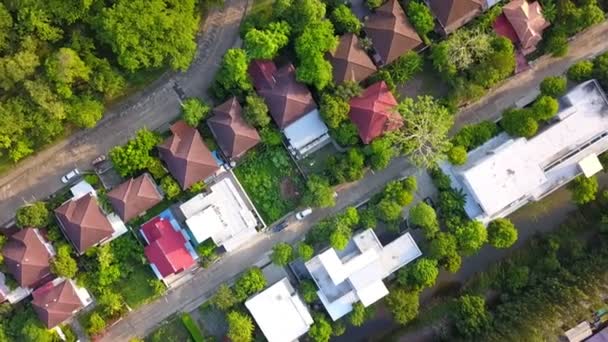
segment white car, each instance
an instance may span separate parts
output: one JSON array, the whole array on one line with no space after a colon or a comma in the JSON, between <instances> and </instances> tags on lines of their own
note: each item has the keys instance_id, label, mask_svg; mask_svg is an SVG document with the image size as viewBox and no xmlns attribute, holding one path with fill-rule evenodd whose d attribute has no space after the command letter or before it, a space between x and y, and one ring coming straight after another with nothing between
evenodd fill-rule
<instances>
[{"instance_id":1,"label":"white car","mask_svg":"<svg viewBox=\"0 0 608 342\"><path fill-rule=\"evenodd\" d=\"M73 169L61 178L62 183L66 184L72 180L73 179L80 175L80 171L77 169Z\"/></svg>"},{"instance_id":2,"label":"white car","mask_svg":"<svg viewBox=\"0 0 608 342\"><path fill-rule=\"evenodd\" d=\"M301 220L305 217L311 214L312 212L312 208L309 207L297 213L296 214L296 218L297 220Z\"/></svg>"}]
</instances>

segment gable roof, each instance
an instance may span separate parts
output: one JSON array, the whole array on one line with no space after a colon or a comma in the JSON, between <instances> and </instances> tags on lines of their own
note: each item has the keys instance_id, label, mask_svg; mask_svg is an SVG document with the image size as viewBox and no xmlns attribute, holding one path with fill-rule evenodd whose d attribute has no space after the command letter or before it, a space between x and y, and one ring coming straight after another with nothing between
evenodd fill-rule
<instances>
[{"instance_id":1,"label":"gable roof","mask_svg":"<svg viewBox=\"0 0 608 342\"><path fill-rule=\"evenodd\" d=\"M76 292L74 285L71 280L66 280L56 285L51 282L31 293L33 297L32 304L34 309L45 326L50 329L56 326L72 316L78 310L83 307L82 303Z\"/></svg>"},{"instance_id":2,"label":"gable roof","mask_svg":"<svg viewBox=\"0 0 608 342\"><path fill-rule=\"evenodd\" d=\"M195 261L185 246L186 240L182 234L174 229L170 221L161 217L157 217L145 223L142 227L142 231L149 243L143 250L150 263L155 265L160 274L165 277L189 268L195 264Z\"/></svg>"},{"instance_id":3,"label":"gable roof","mask_svg":"<svg viewBox=\"0 0 608 342\"><path fill-rule=\"evenodd\" d=\"M373 139L388 131L394 130L402 126L402 117L393 110L397 106L397 102L384 81L380 81L373 84L364 90L361 96L350 99L350 110L349 115L352 121L357 127L362 141L366 144L370 143Z\"/></svg>"},{"instance_id":4,"label":"gable roof","mask_svg":"<svg viewBox=\"0 0 608 342\"><path fill-rule=\"evenodd\" d=\"M31 288L42 279L50 274L50 267L49 260L52 256L35 229L28 228L19 231L12 235L7 242L2 250L2 254L5 259L5 264L10 272L15 278L21 287Z\"/></svg>"},{"instance_id":5,"label":"gable roof","mask_svg":"<svg viewBox=\"0 0 608 342\"><path fill-rule=\"evenodd\" d=\"M365 51L359 44L358 37L350 32L340 37L339 44L335 51L330 54L330 61L332 65L334 83L338 84L347 81L360 82L368 77L376 71L376 67Z\"/></svg>"},{"instance_id":6,"label":"gable roof","mask_svg":"<svg viewBox=\"0 0 608 342\"><path fill-rule=\"evenodd\" d=\"M187 125L184 121L180 120L173 124L170 129L173 135L166 139L162 144L158 146L161 158L165 161L170 172L184 190L196 183L213 175L219 168L209 149L204 143L197 129Z\"/></svg>"},{"instance_id":7,"label":"gable roof","mask_svg":"<svg viewBox=\"0 0 608 342\"><path fill-rule=\"evenodd\" d=\"M249 69L250 74L254 80L254 84L257 90L258 94L264 98L270 113L278 127L283 129L317 107L308 88L296 80L295 68L291 63L277 70L276 67L272 61L265 61L261 62L255 61Z\"/></svg>"},{"instance_id":8,"label":"gable roof","mask_svg":"<svg viewBox=\"0 0 608 342\"><path fill-rule=\"evenodd\" d=\"M260 142L260 137L256 129L250 126L244 119L242 115L242 109L236 98L234 97L221 104L213 109L213 116L207 119L207 123L219 146L225 155L230 158L239 158L247 151L256 145Z\"/></svg>"},{"instance_id":9,"label":"gable roof","mask_svg":"<svg viewBox=\"0 0 608 342\"><path fill-rule=\"evenodd\" d=\"M129 179L107 193L107 196L111 204L122 220L127 222L154 206L162 201L162 197L157 189L154 181L149 174L145 173L138 177Z\"/></svg>"},{"instance_id":10,"label":"gable roof","mask_svg":"<svg viewBox=\"0 0 608 342\"><path fill-rule=\"evenodd\" d=\"M510 23L517 35L521 46L524 50L534 48L542 39L542 32L549 24L544 18L540 4L536 1L532 3L529 3L525 0L514 0L503 7L503 12L505 16Z\"/></svg>"},{"instance_id":11,"label":"gable roof","mask_svg":"<svg viewBox=\"0 0 608 342\"><path fill-rule=\"evenodd\" d=\"M81 253L112 235L114 231L109 221L99 206L96 198L89 193L75 200L70 200L55 210L56 215L67 237L73 244L77 250Z\"/></svg>"},{"instance_id":12,"label":"gable roof","mask_svg":"<svg viewBox=\"0 0 608 342\"><path fill-rule=\"evenodd\" d=\"M446 34L452 32L465 24L481 12L483 5L483 0L427 0L432 11L443 28Z\"/></svg>"},{"instance_id":13,"label":"gable roof","mask_svg":"<svg viewBox=\"0 0 608 342\"><path fill-rule=\"evenodd\" d=\"M422 40L408 20L401 6L397 0L390 0L377 9L369 18L365 24L364 29L368 36L371 40L374 48L386 64L390 63L403 54L408 51L414 49L422 44Z\"/></svg>"}]
</instances>

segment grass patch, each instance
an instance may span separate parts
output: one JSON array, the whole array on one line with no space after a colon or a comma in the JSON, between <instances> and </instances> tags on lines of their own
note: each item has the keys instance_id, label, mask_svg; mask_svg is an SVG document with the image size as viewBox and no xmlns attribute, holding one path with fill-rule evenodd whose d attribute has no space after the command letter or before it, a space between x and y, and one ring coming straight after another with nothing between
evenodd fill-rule
<instances>
[{"instance_id":1,"label":"grass patch","mask_svg":"<svg viewBox=\"0 0 608 342\"><path fill-rule=\"evenodd\" d=\"M251 15L256 15L262 12L267 11L272 11L272 5L274 1L275 0L255 0L253 4L252 8L248 16Z\"/></svg>"},{"instance_id":2,"label":"grass patch","mask_svg":"<svg viewBox=\"0 0 608 342\"><path fill-rule=\"evenodd\" d=\"M144 339L147 342L182 342L193 341L188 331L184 325L178 317L174 317L162 325Z\"/></svg>"},{"instance_id":3,"label":"grass patch","mask_svg":"<svg viewBox=\"0 0 608 342\"><path fill-rule=\"evenodd\" d=\"M241 162L234 170L234 172L264 220L268 224L277 220L297 207L298 203L298 196L303 185L303 181L291 159L284 148L279 146L265 148L265 147L250 151ZM294 196L285 195L285 183L290 183L292 187L295 187Z\"/></svg>"},{"instance_id":4,"label":"grass patch","mask_svg":"<svg viewBox=\"0 0 608 342\"><path fill-rule=\"evenodd\" d=\"M199 327L195 321L193 319L189 313L183 313L181 316L181 320L183 324L189 332L192 338L195 342L204 342L204 338L202 333Z\"/></svg>"},{"instance_id":5,"label":"grass patch","mask_svg":"<svg viewBox=\"0 0 608 342\"><path fill-rule=\"evenodd\" d=\"M129 276L129 278L123 281L119 281L113 285L114 291L120 293L129 307L134 309L156 298L156 294L148 282L156 278L148 265L144 264L132 264L132 272Z\"/></svg>"}]
</instances>

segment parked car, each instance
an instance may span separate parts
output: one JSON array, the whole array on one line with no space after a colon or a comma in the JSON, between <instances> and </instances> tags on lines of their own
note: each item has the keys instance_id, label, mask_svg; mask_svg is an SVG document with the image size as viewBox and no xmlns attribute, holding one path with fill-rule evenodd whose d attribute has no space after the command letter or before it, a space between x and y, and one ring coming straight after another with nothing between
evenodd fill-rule
<instances>
[{"instance_id":1,"label":"parked car","mask_svg":"<svg viewBox=\"0 0 608 342\"><path fill-rule=\"evenodd\" d=\"M312 208L309 207L297 213L296 214L296 218L297 220L301 220L305 217L311 214L312 212Z\"/></svg>"},{"instance_id":2,"label":"parked car","mask_svg":"<svg viewBox=\"0 0 608 342\"><path fill-rule=\"evenodd\" d=\"M74 169L69 172L61 178L62 183L66 184L70 182L72 180L77 177L81 174L79 170L77 168L75 169Z\"/></svg>"},{"instance_id":3,"label":"parked car","mask_svg":"<svg viewBox=\"0 0 608 342\"><path fill-rule=\"evenodd\" d=\"M288 223L285 219L274 226L273 231L274 233L279 232L283 230L288 227Z\"/></svg>"},{"instance_id":4,"label":"parked car","mask_svg":"<svg viewBox=\"0 0 608 342\"><path fill-rule=\"evenodd\" d=\"M101 154L92 161L92 165L94 166L106 160L107 159L106 155L102 154Z\"/></svg>"}]
</instances>

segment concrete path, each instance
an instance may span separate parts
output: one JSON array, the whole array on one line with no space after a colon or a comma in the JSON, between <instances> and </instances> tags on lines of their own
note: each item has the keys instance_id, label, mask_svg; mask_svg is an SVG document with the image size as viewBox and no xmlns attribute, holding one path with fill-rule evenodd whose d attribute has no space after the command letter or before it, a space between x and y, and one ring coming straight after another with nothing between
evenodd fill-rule
<instances>
[{"instance_id":1,"label":"concrete path","mask_svg":"<svg viewBox=\"0 0 608 342\"><path fill-rule=\"evenodd\" d=\"M189 70L183 73L168 72L144 90L135 94L106 112L104 117L95 128L79 131L61 142L23 161L10 171L0 177L0 227L13 218L16 209L25 203L45 198L62 187L60 179L67 171L75 167L89 170L91 161L98 155L106 152L116 145L125 143L139 128L146 127L156 129L165 125L179 115L180 102L172 86L176 83L184 90L187 96L199 96L206 97L206 90L210 85L225 51L238 42L239 27L249 0L226 0L225 8L212 10L205 20L202 32L197 37L198 48L196 56Z\"/></svg>"}]
</instances>

